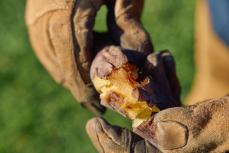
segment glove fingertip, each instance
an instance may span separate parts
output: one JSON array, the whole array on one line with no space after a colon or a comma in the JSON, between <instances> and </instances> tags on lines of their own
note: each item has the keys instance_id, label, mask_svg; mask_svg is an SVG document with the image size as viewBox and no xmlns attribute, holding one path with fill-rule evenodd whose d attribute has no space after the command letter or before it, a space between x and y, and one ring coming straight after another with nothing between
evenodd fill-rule
<instances>
[{"instance_id":1,"label":"glove fingertip","mask_svg":"<svg viewBox=\"0 0 229 153\"><path fill-rule=\"evenodd\" d=\"M87 133L91 140L94 145L99 152L103 152L103 147L101 146L98 134L98 131L101 131L102 129L100 122L101 121L103 120L99 118L93 118L89 120L86 125L86 129Z\"/></svg>"}]
</instances>

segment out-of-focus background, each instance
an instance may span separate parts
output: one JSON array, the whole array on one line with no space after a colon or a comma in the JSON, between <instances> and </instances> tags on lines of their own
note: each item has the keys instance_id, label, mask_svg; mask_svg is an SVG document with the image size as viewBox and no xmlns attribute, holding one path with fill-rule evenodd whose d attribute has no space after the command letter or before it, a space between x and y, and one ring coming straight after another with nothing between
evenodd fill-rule
<instances>
[{"instance_id":1,"label":"out-of-focus background","mask_svg":"<svg viewBox=\"0 0 229 153\"><path fill-rule=\"evenodd\" d=\"M0 0L0 153L96 153L96 152L85 132L85 122L93 116L90 112L81 108L70 93L53 81L34 55L28 39L24 18L25 0ZM195 8L194 1L168 0L146 0L145 10L143 16L143 21L144 25L151 35L156 48L155 50L170 49L175 56L177 63L178 74L183 88L182 97L186 95L190 88L194 72L193 55L194 14ZM111 122L115 124L128 127L130 123L116 114L109 111L105 117ZM105 7L99 13L96 24L96 29L105 30Z\"/></svg>"}]
</instances>

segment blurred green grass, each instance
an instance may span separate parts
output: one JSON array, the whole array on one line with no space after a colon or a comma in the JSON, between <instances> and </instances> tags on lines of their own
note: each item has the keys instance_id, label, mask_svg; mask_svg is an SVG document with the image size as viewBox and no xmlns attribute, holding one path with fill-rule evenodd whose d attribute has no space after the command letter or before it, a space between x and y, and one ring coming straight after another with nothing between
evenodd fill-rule
<instances>
[{"instance_id":1,"label":"blurred green grass","mask_svg":"<svg viewBox=\"0 0 229 153\"><path fill-rule=\"evenodd\" d=\"M0 3L0 153L94 153L96 152L85 132L84 128L87 120L91 118L93 115L79 106L69 92L58 85L53 81L41 65L35 56L30 46L24 21L24 11L25 1L9 0L1 0ZM194 5L194 1L166 0L146 0L146 5L143 17L143 21L144 25L151 35L156 48L155 50L170 49L175 56L177 63L178 74L183 88L182 97L186 95L190 88L194 72L193 59L193 41ZM106 115L106 118L113 123L127 127L130 123L118 115L109 111ZM106 28L104 25L105 14L104 16L105 8L97 16L96 29L102 30Z\"/></svg>"}]
</instances>

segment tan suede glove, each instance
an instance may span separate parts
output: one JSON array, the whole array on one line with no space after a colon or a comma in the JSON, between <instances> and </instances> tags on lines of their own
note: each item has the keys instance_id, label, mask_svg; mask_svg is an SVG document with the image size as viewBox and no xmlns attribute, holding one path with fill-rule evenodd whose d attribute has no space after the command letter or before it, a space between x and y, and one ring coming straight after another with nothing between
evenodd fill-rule
<instances>
[{"instance_id":1,"label":"tan suede glove","mask_svg":"<svg viewBox=\"0 0 229 153\"><path fill-rule=\"evenodd\" d=\"M220 99L208 100L204 102L191 106L172 108L162 111L157 114L149 121L144 123L135 129L134 128L134 132L140 135L153 144L163 153L225 153L229 151L229 115L228 117L229 109L229 97L225 97Z\"/></svg>"},{"instance_id":2,"label":"tan suede glove","mask_svg":"<svg viewBox=\"0 0 229 153\"><path fill-rule=\"evenodd\" d=\"M228 153L229 151L229 97L224 97L224 98L206 101L193 106L171 108L160 112L154 116L153 116L151 120L143 124L136 129L133 131L143 137L141 138L129 130L108 124L103 119L95 118L89 121L87 125L87 131L92 141L99 153Z\"/></svg>"},{"instance_id":3,"label":"tan suede glove","mask_svg":"<svg viewBox=\"0 0 229 153\"><path fill-rule=\"evenodd\" d=\"M229 111L229 97L221 98L223 99L210 100L192 106L176 107L180 105L180 88L178 80L176 76L175 63L172 56L169 52L165 51L155 54L151 54L147 56L145 64L141 64L141 62L135 62L145 66L143 66L144 72L147 72L152 78L151 82L141 89L139 89L139 97L150 103L156 104L162 111L154 115L148 120L138 126L133 127L133 132L116 126L112 126L102 119L96 118L89 121L87 125L87 131L93 143L100 153L154 153L158 152L167 153L223 153L229 151L229 119L228 115ZM108 75L112 70L119 67L128 60L130 61L136 57L133 54L129 55L119 48L110 48L110 50L100 52L95 59L93 63L91 73L93 73L100 77ZM112 54L112 50L116 50L115 53L117 61L108 54ZM99 63L99 61L103 63L101 67ZM113 108L114 111L120 112Z\"/></svg>"},{"instance_id":4,"label":"tan suede glove","mask_svg":"<svg viewBox=\"0 0 229 153\"><path fill-rule=\"evenodd\" d=\"M148 53L153 50L149 36L142 27L140 23L140 17L143 5L143 0L64 0L27 0L26 13L26 21L28 28L30 39L33 47L37 55L41 62L56 81L69 89L77 100L82 104L94 112L100 113L104 112L104 108L99 104L98 97L91 83L89 75L89 69L92 61L97 51L107 45L114 44L126 49L130 49L142 52ZM108 22L109 32L103 33L97 33L93 31L96 14L102 5L106 5L108 8Z\"/></svg>"}]
</instances>

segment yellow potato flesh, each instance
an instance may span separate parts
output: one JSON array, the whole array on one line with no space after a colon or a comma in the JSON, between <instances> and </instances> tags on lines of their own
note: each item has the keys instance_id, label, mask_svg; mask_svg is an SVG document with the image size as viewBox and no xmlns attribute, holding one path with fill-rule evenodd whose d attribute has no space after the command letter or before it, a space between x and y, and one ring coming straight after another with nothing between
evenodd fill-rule
<instances>
[{"instance_id":1,"label":"yellow potato flesh","mask_svg":"<svg viewBox=\"0 0 229 153\"><path fill-rule=\"evenodd\" d=\"M94 85L96 89L100 94L100 99L107 104L104 104L109 106L110 98L111 95L114 94L119 97L117 101L115 101L115 104L122 113L125 116L133 120L136 120L136 122L144 121L148 119L151 115L151 114L155 112L159 112L159 110L156 106L150 107L149 106L146 101L140 101L134 97L133 98L132 93L135 88L140 86L141 84L136 81L137 77L137 68L136 68L129 64L122 67L113 71L106 79L102 79L96 76L93 80Z\"/></svg>"}]
</instances>

